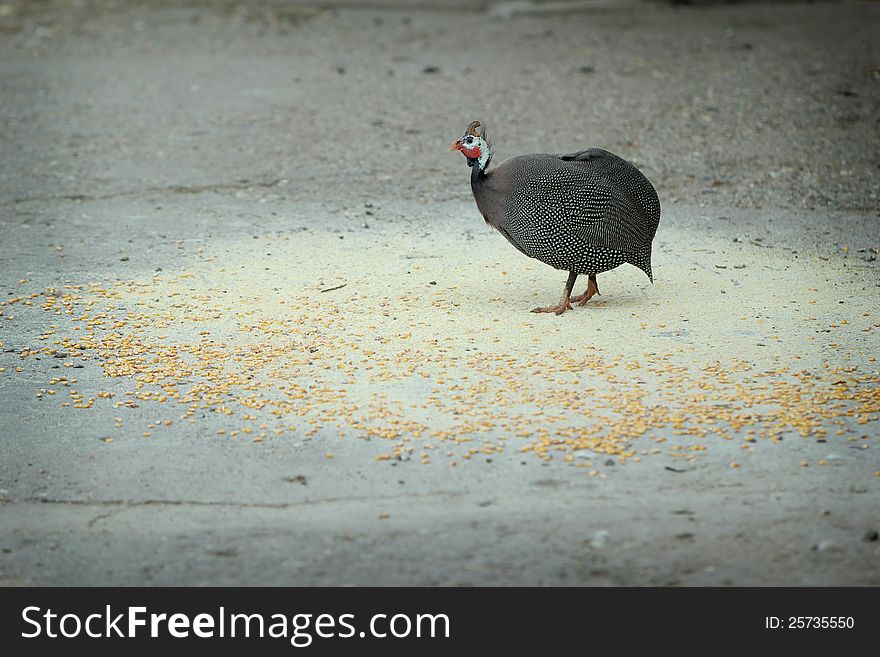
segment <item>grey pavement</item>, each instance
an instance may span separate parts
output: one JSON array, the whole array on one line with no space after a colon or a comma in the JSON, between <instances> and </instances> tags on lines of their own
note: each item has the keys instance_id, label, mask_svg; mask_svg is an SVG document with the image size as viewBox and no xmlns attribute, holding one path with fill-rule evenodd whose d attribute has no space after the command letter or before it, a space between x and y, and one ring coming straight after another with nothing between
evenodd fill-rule
<instances>
[{"instance_id":1,"label":"grey pavement","mask_svg":"<svg viewBox=\"0 0 880 657\"><path fill-rule=\"evenodd\" d=\"M875 2L780 3L682 7L659 2L487 3L373 2L0 2L0 462L0 584L17 585L880 585L880 374L878 370L880 215L880 5ZM447 146L476 117L489 125L500 157L602 146L635 162L656 185L664 209L655 249L655 286L630 267L601 278L602 299L559 317L530 315L532 305L557 299L565 275L526 259L485 226L472 203L465 164ZM205 367L179 378L179 389L212 380L214 366L238 381L219 404L198 393L194 410L136 396L159 386L113 372L114 363L140 363L125 339L71 348L86 332L81 313L104 313L172 367L186 368L185 352ZM71 315L42 305L65 284L78 296ZM272 415L288 386L310 391L290 415ZM541 459L541 410L559 439ZM604 430L599 452L565 436ZM615 438L643 414L655 424ZM326 373L323 362L351 376L351 386ZM461 428L468 412L489 429ZM391 362L384 379L365 366ZM248 407L254 389L270 406ZM80 410L71 388L94 403ZM448 426L454 435L432 438L429 432ZM567 380L569 365L587 368ZM98 327L99 342L115 329Z\"/></svg>"}]
</instances>

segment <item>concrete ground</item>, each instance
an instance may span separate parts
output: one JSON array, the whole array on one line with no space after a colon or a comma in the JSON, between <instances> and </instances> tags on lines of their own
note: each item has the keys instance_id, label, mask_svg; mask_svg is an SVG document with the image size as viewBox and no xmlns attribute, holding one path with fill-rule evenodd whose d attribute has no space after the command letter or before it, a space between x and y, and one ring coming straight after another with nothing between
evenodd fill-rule
<instances>
[{"instance_id":1,"label":"concrete ground","mask_svg":"<svg viewBox=\"0 0 880 657\"><path fill-rule=\"evenodd\" d=\"M7 585L880 585L880 304L880 141L880 4L868 2L672 7L660 2L485 3L473 2L2 2L0 10L0 582ZM512 154L604 147L634 161L656 185L664 210L654 249L655 285L629 265L599 277L602 296L559 317L527 312L558 299L566 276L516 252L482 221L472 201L463 159L446 148L477 117L494 133L498 161Z\"/></svg>"}]
</instances>

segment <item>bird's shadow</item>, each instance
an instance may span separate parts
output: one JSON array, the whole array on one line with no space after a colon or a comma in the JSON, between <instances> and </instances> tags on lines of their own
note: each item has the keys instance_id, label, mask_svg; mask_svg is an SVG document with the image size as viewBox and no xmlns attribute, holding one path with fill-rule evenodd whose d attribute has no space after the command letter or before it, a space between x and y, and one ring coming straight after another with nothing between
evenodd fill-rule
<instances>
[{"instance_id":1,"label":"bird's shadow","mask_svg":"<svg viewBox=\"0 0 880 657\"><path fill-rule=\"evenodd\" d=\"M625 283L609 282L606 292L602 292L583 305L572 303L573 310L603 309L612 310L630 310L640 308L651 302L662 302L666 297L661 285L639 285L625 290ZM460 305L478 306L484 309L488 306L500 309L509 309L514 306L521 305L529 311L536 306L556 305L562 294L562 288L541 286L535 288L534 297L530 294L524 302L524 295L516 293L517 288L511 288L488 295L479 295L479 288L473 288L459 297ZM579 284L575 289L574 295L584 292Z\"/></svg>"}]
</instances>

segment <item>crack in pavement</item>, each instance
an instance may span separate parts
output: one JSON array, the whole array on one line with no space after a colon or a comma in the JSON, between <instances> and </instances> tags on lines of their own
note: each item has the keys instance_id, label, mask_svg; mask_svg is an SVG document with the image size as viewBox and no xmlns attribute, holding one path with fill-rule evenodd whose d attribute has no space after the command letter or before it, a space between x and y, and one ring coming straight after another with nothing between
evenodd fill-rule
<instances>
[{"instance_id":1,"label":"crack in pavement","mask_svg":"<svg viewBox=\"0 0 880 657\"><path fill-rule=\"evenodd\" d=\"M78 193L72 194L16 198L3 202L0 206L16 205L25 203L47 201L93 201L135 196L153 193L188 194L259 188L272 188L277 186L287 179L278 178L269 181L255 182L244 180L228 183L219 183L203 185L174 185L161 187L152 187L136 190L128 190L102 195L94 195Z\"/></svg>"},{"instance_id":2,"label":"crack in pavement","mask_svg":"<svg viewBox=\"0 0 880 657\"><path fill-rule=\"evenodd\" d=\"M356 502L383 502L404 499L419 499L435 497L458 497L467 496L466 492L452 491L437 491L423 494L405 494L381 497L365 498L361 496L350 496L287 502L243 502L208 500L163 500L159 499L137 500L73 500L38 498L24 498L16 500L4 500L3 506L11 506L17 504L33 504L90 507L116 507L131 508L155 506L231 507L245 509L284 509L337 503ZM96 521L102 517L98 516L93 520Z\"/></svg>"},{"instance_id":3,"label":"crack in pavement","mask_svg":"<svg viewBox=\"0 0 880 657\"><path fill-rule=\"evenodd\" d=\"M96 516L89 521L87 525L89 528L93 528L96 523L100 520L108 518L114 515L124 509L119 509L117 510L100 514Z\"/></svg>"}]
</instances>

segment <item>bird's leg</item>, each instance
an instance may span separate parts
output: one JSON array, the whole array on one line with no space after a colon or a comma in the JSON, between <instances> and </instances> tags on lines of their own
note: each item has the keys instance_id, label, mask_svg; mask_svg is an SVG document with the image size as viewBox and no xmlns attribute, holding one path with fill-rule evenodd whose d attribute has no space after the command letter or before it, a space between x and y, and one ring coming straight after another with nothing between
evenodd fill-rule
<instances>
[{"instance_id":1,"label":"bird's leg","mask_svg":"<svg viewBox=\"0 0 880 657\"><path fill-rule=\"evenodd\" d=\"M585 305L594 295L600 295L597 284L597 278L595 274L590 274L586 291L581 295L571 298L571 302L578 303L579 301L579 305Z\"/></svg>"},{"instance_id":2,"label":"bird's leg","mask_svg":"<svg viewBox=\"0 0 880 657\"><path fill-rule=\"evenodd\" d=\"M563 296L559 303L555 306L534 308L531 312L536 313L547 313L552 312L558 315L563 314L567 309L571 309L570 296L575 283L578 276L577 272L572 271L569 274Z\"/></svg>"}]
</instances>

